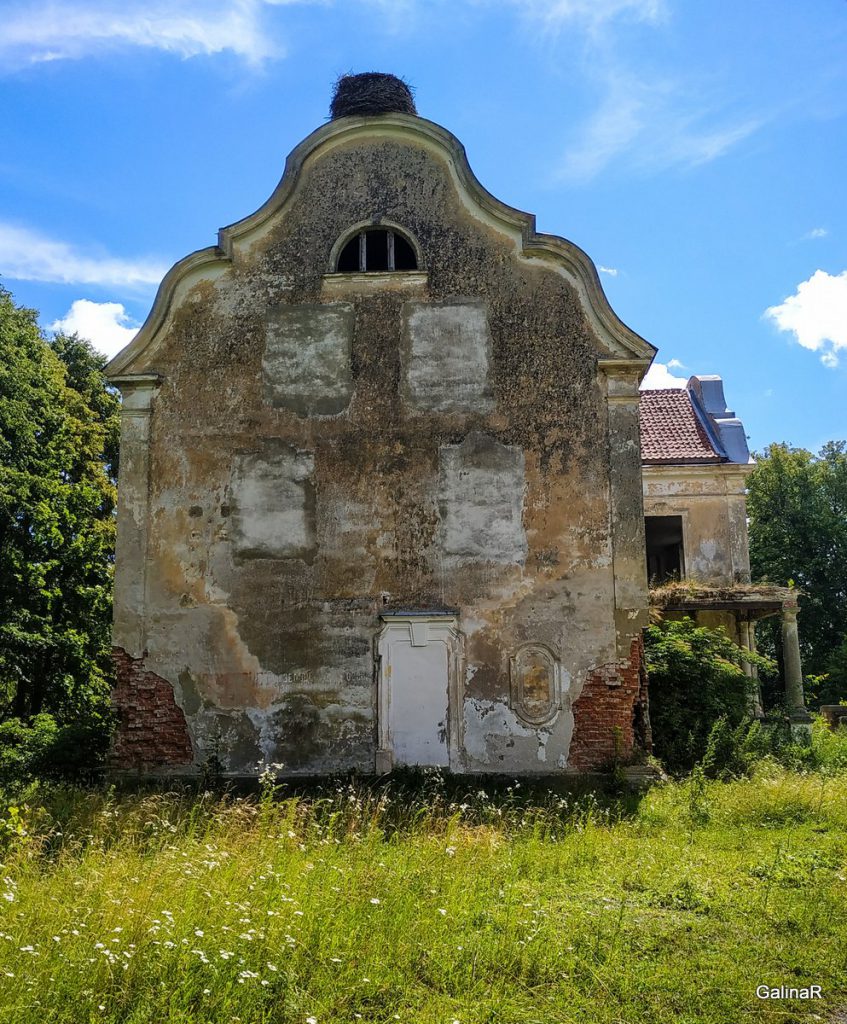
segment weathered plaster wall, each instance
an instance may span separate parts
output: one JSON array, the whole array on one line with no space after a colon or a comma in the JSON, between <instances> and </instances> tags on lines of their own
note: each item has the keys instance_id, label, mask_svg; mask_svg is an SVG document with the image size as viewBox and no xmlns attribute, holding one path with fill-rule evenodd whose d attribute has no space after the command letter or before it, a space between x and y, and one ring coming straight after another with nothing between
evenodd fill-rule
<instances>
[{"instance_id":1,"label":"weathered plaster wall","mask_svg":"<svg viewBox=\"0 0 847 1024\"><path fill-rule=\"evenodd\" d=\"M118 563L115 642L173 690L197 766L214 753L230 773L252 773L259 758L284 763L291 773L375 768L377 704L374 643L385 611L455 609L465 647L459 703L463 739L455 767L469 771L543 772L596 766L610 757L613 729L631 723L639 692L620 680L634 669L630 646L646 606L636 381L611 382L598 369L598 358L609 358L573 285L551 264L521 257L519 237L473 206L438 148L407 134L399 139L341 139L306 160L295 191L280 217L233 251L233 263L182 283L156 340L123 372L159 375L148 396L143 445L122 468L124 548ZM383 217L405 228L420 245L424 274L326 277L333 247L351 225ZM523 644L543 645L557 662L560 707L542 724L526 722L511 707L510 659ZM591 738L574 737L574 706L586 724L604 689L615 688L615 715L597 718ZM139 420L124 419L124 444L134 454ZM151 762L126 755L127 768ZM612 413L607 401L610 387L619 400Z\"/></svg>"},{"instance_id":2,"label":"weathered plaster wall","mask_svg":"<svg viewBox=\"0 0 847 1024\"><path fill-rule=\"evenodd\" d=\"M750 581L750 570L745 497L746 477L752 467L744 464L718 464L698 466L646 466L643 471L644 503L645 515L667 516L678 515L682 517L685 567L686 577L717 585Z\"/></svg>"}]
</instances>

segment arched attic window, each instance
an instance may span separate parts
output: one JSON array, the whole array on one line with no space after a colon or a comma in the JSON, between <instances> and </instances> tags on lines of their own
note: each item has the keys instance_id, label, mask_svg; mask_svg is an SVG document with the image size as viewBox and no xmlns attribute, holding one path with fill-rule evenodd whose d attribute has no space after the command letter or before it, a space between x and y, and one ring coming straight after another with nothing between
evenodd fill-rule
<instances>
[{"instance_id":1,"label":"arched attic window","mask_svg":"<svg viewBox=\"0 0 847 1024\"><path fill-rule=\"evenodd\" d=\"M365 228L353 235L343 247L338 257L336 268L336 273L371 273L393 271L413 271L418 269L416 252L411 243L396 229L386 228Z\"/></svg>"}]
</instances>

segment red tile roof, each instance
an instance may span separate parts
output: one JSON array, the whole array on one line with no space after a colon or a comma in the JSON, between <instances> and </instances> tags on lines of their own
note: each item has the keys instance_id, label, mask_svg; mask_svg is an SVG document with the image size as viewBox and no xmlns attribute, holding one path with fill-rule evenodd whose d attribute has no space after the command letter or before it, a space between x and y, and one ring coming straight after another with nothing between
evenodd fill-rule
<instances>
[{"instance_id":1,"label":"red tile roof","mask_svg":"<svg viewBox=\"0 0 847 1024\"><path fill-rule=\"evenodd\" d=\"M641 391L640 411L642 462L648 464L690 464L723 462L727 459L716 449L694 407L690 393L687 389L659 389Z\"/></svg>"}]
</instances>

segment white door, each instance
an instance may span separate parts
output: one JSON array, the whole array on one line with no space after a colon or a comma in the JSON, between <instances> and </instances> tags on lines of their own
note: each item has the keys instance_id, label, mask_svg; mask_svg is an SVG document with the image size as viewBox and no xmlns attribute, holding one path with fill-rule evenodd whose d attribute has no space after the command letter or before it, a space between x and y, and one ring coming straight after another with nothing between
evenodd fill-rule
<instances>
[{"instance_id":1,"label":"white door","mask_svg":"<svg viewBox=\"0 0 847 1024\"><path fill-rule=\"evenodd\" d=\"M406 618L388 617L379 641L380 667L380 748L390 756L390 765L448 766L450 762L449 718L450 680L455 644L455 619L449 616Z\"/></svg>"}]
</instances>

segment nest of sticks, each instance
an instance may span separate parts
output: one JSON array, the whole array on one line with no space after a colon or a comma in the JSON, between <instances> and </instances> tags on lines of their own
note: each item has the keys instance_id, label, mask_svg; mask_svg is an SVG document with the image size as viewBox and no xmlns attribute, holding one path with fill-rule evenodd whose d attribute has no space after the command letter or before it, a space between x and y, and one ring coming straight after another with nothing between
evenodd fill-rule
<instances>
[{"instance_id":1,"label":"nest of sticks","mask_svg":"<svg viewBox=\"0 0 847 1024\"><path fill-rule=\"evenodd\" d=\"M330 108L331 119L347 116L364 116L395 112L417 115L412 91L408 84L398 77L390 74L373 72L342 75L336 82Z\"/></svg>"}]
</instances>

